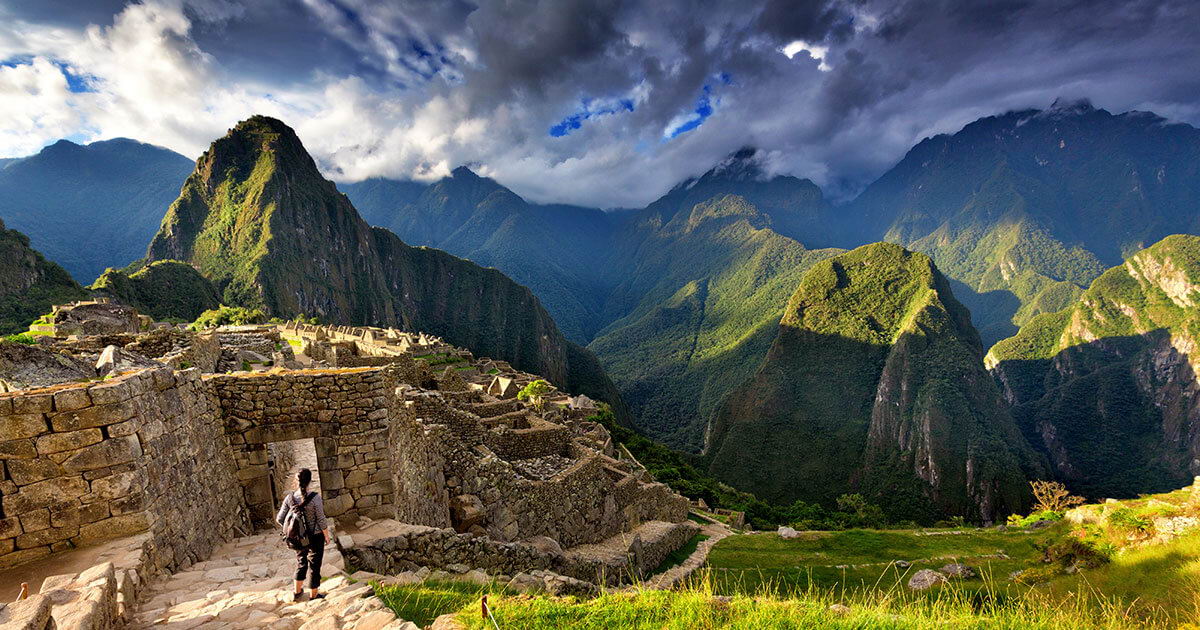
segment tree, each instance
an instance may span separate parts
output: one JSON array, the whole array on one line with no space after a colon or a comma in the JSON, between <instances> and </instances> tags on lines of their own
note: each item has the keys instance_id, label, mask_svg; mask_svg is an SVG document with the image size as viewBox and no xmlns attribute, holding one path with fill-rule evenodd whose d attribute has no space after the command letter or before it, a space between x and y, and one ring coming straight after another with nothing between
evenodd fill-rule
<instances>
[{"instance_id":1,"label":"tree","mask_svg":"<svg viewBox=\"0 0 1200 630\"><path fill-rule=\"evenodd\" d=\"M1061 513L1073 507L1083 504L1085 500L1081 497L1070 494L1064 484L1055 481L1036 480L1029 482L1036 501L1034 508L1035 512L1047 511Z\"/></svg>"},{"instance_id":2,"label":"tree","mask_svg":"<svg viewBox=\"0 0 1200 630\"><path fill-rule=\"evenodd\" d=\"M529 403L537 410L541 410L544 404L543 397L552 392L554 388L548 381L541 379L532 381L528 384L518 393L517 397L519 401Z\"/></svg>"}]
</instances>

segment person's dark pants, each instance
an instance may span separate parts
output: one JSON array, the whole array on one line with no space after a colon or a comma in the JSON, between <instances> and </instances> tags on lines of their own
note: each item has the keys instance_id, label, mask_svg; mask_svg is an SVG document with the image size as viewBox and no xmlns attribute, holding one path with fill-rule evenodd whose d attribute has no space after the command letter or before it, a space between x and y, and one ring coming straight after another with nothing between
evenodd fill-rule
<instances>
[{"instance_id":1,"label":"person's dark pants","mask_svg":"<svg viewBox=\"0 0 1200 630\"><path fill-rule=\"evenodd\" d=\"M309 588L317 589L321 580L321 567L323 558L325 541L323 536L317 534L312 540L309 546L304 549L296 550L297 564L294 580L303 581L307 573L309 582Z\"/></svg>"}]
</instances>

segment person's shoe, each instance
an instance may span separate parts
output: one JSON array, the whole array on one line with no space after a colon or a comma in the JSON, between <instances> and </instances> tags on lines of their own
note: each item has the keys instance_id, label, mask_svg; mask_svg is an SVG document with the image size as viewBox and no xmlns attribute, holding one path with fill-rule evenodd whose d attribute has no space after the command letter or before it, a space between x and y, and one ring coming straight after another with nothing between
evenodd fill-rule
<instances>
[{"instance_id":1,"label":"person's shoe","mask_svg":"<svg viewBox=\"0 0 1200 630\"><path fill-rule=\"evenodd\" d=\"M293 596L293 600L294 602L298 602L302 600L304 594L302 592L300 593L294 593Z\"/></svg>"},{"instance_id":2,"label":"person's shoe","mask_svg":"<svg viewBox=\"0 0 1200 630\"><path fill-rule=\"evenodd\" d=\"M326 597L326 593L318 593L320 594L310 596L310 600L314 600L323 599Z\"/></svg>"}]
</instances>

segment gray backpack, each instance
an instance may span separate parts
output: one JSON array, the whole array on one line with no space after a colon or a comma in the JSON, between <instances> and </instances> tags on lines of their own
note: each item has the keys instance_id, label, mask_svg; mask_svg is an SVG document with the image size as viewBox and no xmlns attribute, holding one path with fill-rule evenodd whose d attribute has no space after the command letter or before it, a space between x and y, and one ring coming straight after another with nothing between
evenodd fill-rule
<instances>
[{"instance_id":1,"label":"gray backpack","mask_svg":"<svg viewBox=\"0 0 1200 630\"><path fill-rule=\"evenodd\" d=\"M301 503L297 504L293 501L284 520L282 536L287 547L294 550L307 549L311 543L310 529L304 510L305 506L316 496L316 492L310 492Z\"/></svg>"}]
</instances>

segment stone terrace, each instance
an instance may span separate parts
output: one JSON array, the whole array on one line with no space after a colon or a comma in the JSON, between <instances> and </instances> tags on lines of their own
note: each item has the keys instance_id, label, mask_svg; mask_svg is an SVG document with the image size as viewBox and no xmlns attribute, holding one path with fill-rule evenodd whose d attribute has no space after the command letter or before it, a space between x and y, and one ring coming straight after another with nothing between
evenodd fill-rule
<instances>
[{"instance_id":1,"label":"stone terrace","mask_svg":"<svg viewBox=\"0 0 1200 630\"><path fill-rule=\"evenodd\" d=\"M312 439L327 512L345 529L377 522L372 534L338 538L343 552L358 566L376 571L446 566L502 567L504 572L555 569L575 577L612 584L640 576L694 534L686 500L647 477L644 470L615 454L606 429L585 419L596 408L588 399L554 392L535 407L515 400L512 385L536 379L498 360L479 359L432 336L380 329L291 325L267 331L265 337L301 350L298 358L318 369L255 368L250 372L201 374L216 369L223 348L242 347L236 334L264 335L263 331L230 331L159 343L167 357L195 347L204 360L133 370L99 380L0 394L0 568L53 559L57 553L139 535L135 561L47 580L40 590L64 592L0 614L38 620L43 607L57 619L129 619L148 583L153 593L167 576L213 560L214 549L270 524L278 494L269 463L272 444ZM156 608L146 603L141 620L148 623ZM281 618L277 607L260 611Z\"/></svg>"}]
</instances>

